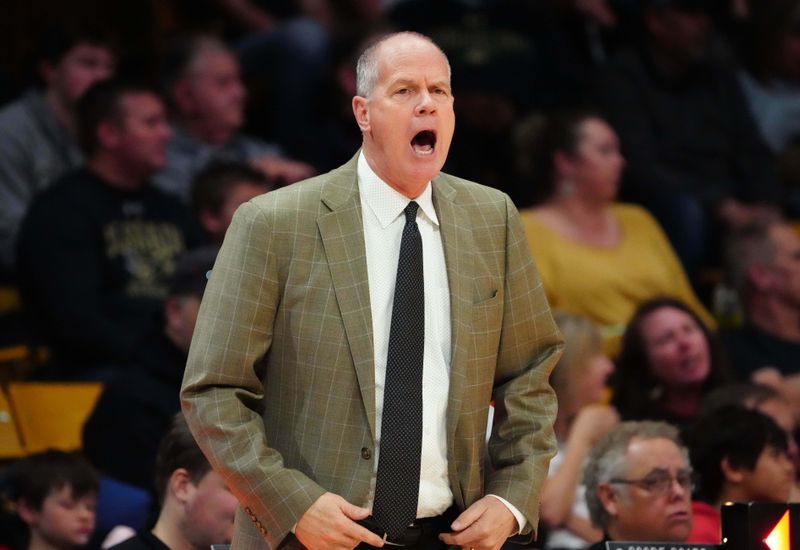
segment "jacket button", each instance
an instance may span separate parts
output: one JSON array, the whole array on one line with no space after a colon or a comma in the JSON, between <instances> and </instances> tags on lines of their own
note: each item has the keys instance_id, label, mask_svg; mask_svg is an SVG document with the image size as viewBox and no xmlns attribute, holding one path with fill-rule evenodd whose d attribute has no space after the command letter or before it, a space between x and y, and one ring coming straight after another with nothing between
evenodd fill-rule
<instances>
[{"instance_id":1,"label":"jacket button","mask_svg":"<svg viewBox=\"0 0 800 550\"><path fill-rule=\"evenodd\" d=\"M368 460L371 458L372 454L370 449L366 447L365 447L361 449L361 457L366 460Z\"/></svg>"}]
</instances>

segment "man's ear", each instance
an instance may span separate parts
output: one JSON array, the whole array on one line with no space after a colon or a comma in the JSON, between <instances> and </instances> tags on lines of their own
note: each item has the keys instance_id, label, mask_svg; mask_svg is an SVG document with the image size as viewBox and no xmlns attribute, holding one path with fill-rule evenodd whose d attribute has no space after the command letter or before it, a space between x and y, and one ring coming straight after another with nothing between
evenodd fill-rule
<instances>
[{"instance_id":1,"label":"man's ear","mask_svg":"<svg viewBox=\"0 0 800 550\"><path fill-rule=\"evenodd\" d=\"M114 122L109 120L107 121L103 121L98 124L96 129L98 145L104 149L114 149L120 140L120 127Z\"/></svg>"},{"instance_id":2,"label":"man's ear","mask_svg":"<svg viewBox=\"0 0 800 550\"><path fill-rule=\"evenodd\" d=\"M224 223L221 217L210 209L207 208L200 211L198 215L201 225L207 232L213 235L216 235L220 233L224 230Z\"/></svg>"},{"instance_id":3,"label":"man's ear","mask_svg":"<svg viewBox=\"0 0 800 550\"><path fill-rule=\"evenodd\" d=\"M182 113L192 113L194 109L195 100L191 82L186 77L173 84L171 91L171 98L178 111Z\"/></svg>"},{"instance_id":4,"label":"man's ear","mask_svg":"<svg viewBox=\"0 0 800 550\"><path fill-rule=\"evenodd\" d=\"M17 501L16 506L17 512L20 517L26 524L31 525L35 524L38 520L39 515L39 511L29 504L26 498L21 498Z\"/></svg>"},{"instance_id":5,"label":"man's ear","mask_svg":"<svg viewBox=\"0 0 800 550\"><path fill-rule=\"evenodd\" d=\"M727 457L723 457L720 464L720 468L726 481L732 483L741 483L744 479L746 468L731 465Z\"/></svg>"},{"instance_id":6,"label":"man's ear","mask_svg":"<svg viewBox=\"0 0 800 550\"><path fill-rule=\"evenodd\" d=\"M368 99L360 96L354 96L352 102L353 112L357 123L362 132L366 132L370 130L369 120Z\"/></svg>"},{"instance_id":7,"label":"man's ear","mask_svg":"<svg viewBox=\"0 0 800 550\"><path fill-rule=\"evenodd\" d=\"M56 77L57 69L55 65L49 61L44 60L40 61L38 66L39 74L44 82L46 87L49 87Z\"/></svg>"},{"instance_id":8,"label":"man's ear","mask_svg":"<svg viewBox=\"0 0 800 550\"><path fill-rule=\"evenodd\" d=\"M767 266L759 263L749 266L746 270L746 277L750 284L756 289L762 291L769 288L774 280L771 269Z\"/></svg>"},{"instance_id":9,"label":"man's ear","mask_svg":"<svg viewBox=\"0 0 800 550\"><path fill-rule=\"evenodd\" d=\"M617 492L613 490L609 484L599 484L596 489L597 495L603 507L610 516L618 516L618 510L619 496Z\"/></svg>"},{"instance_id":10,"label":"man's ear","mask_svg":"<svg viewBox=\"0 0 800 550\"><path fill-rule=\"evenodd\" d=\"M183 468L177 468L171 475L168 484L168 489L175 499L182 504L186 504L195 488L187 470Z\"/></svg>"}]
</instances>

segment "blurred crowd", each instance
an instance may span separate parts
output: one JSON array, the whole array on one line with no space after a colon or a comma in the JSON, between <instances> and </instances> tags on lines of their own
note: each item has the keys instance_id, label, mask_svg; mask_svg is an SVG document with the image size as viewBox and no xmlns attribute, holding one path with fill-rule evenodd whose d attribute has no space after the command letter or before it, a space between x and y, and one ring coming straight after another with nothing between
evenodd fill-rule
<instances>
[{"instance_id":1,"label":"blurred crowd","mask_svg":"<svg viewBox=\"0 0 800 550\"><path fill-rule=\"evenodd\" d=\"M121 542L125 548L203 548L227 541L236 504L195 446L178 413L178 392L203 290L235 208L253 197L333 169L353 157L362 139L352 114L356 57L371 40L395 29L429 34L444 50L452 66L457 128L445 171L507 192L520 210L530 247L567 348L550 379L560 401L555 431L560 446L543 491L539 546L551 549L582 548L607 540L664 540L719 543L719 507L724 501L795 501L800 457L795 436L800 415L800 74L800 0L187 0L32 2L15 3L0 28L0 202L0 344L44 351L24 375L27 379L102 382L104 391L85 426L82 456L53 451L28 457L6 468L2 487L12 509L0 523L0 548L56 549ZM94 519L104 513L96 497L105 482L142 496L149 520L117 530Z\"/></svg>"}]
</instances>

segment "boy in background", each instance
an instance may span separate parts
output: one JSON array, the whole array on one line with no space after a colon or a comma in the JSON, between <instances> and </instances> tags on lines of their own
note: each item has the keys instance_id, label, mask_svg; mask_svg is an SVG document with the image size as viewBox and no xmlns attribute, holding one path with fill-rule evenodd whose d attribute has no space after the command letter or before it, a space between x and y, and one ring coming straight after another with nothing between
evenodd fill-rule
<instances>
[{"instance_id":1,"label":"boy in background","mask_svg":"<svg viewBox=\"0 0 800 550\"><path fill-rule=\"evenodd\" d=\"M88 462L81 455L52 450L26 456L14 465L11 474L11 496L16 505L17 514L27 526L29 533L27 550L66 550L87 545L95 527L95 510L100 479Z\"/></svg>"}]
</instances>

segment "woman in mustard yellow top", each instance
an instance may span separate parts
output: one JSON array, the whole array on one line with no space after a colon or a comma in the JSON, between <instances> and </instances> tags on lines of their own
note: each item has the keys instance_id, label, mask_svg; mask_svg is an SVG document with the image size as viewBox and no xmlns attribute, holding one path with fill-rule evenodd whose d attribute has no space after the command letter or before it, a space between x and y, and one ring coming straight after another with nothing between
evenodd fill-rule
<instances>
[{"instance_id":1,"label":"woman in mustard yellow top","mask_svg":"<svg viewBox=\"0 0 800 550\"><path fill-rule=\"evenodd\" d=\"M714 328L713 318L696 297L676 255L656 220L644 209L635 205L615 202L625 161L620 152L616 134L606 122L593 114L576 113L551 117L541 135L536 165L541 174L538 183L541 200L535 207L521 212L531 250L540 272L552 307L587 316L598 325L606 342L605 350L614 356L626 324L640 303L651 298L663 296L675 297L689 304L709 327Z\"/></svg>"}]
</instances>

